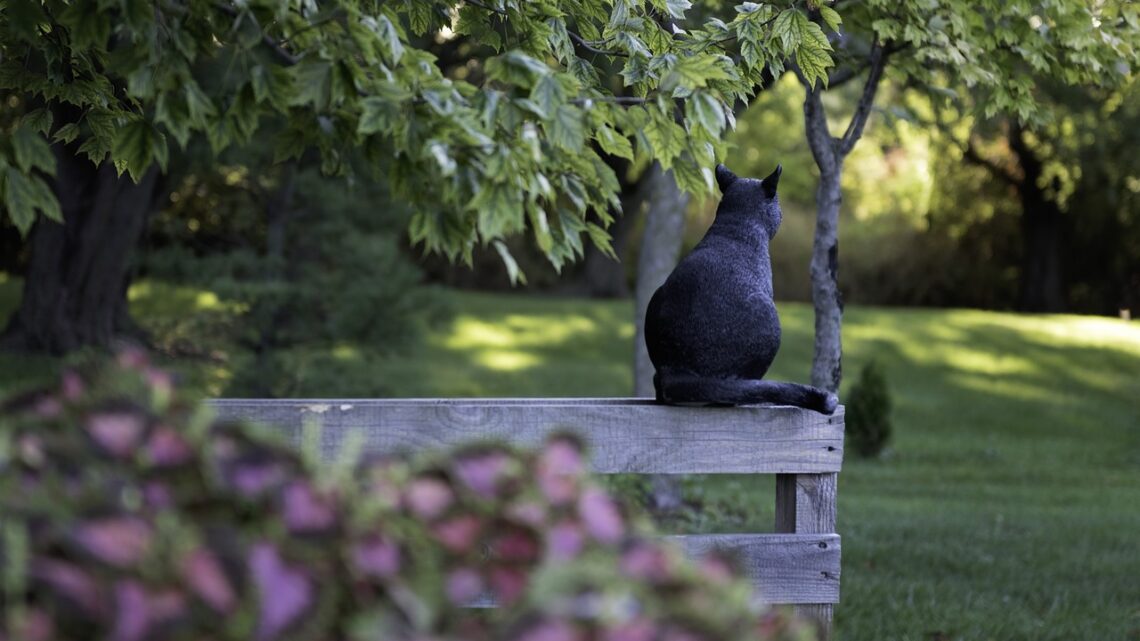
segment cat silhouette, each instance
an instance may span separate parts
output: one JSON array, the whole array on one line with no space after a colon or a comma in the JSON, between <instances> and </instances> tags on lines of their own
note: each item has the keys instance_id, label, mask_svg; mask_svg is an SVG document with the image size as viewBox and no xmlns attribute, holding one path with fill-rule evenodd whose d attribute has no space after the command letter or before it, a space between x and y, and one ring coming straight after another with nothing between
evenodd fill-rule
<instances>
[{"instance_id":1,"label":"cat silhouette","mask_svg":"<svg viewBox=\"0 0 1140 641\"><path fill-rule=\"evenodd\" d=\"M723 196L707 234L676 267L650 300L645 318L645 341L655 369L654 383L658 402L669 404L738 405L766 403L798 406L831 415L839 402L834 393L807 385L763 380L780 346L781 328L773 296L769 243L778 230L782 217L776 190L783 169L779 166L764 180L739 178L723 165L717 165L715 175Z\"/></svg>"}]
</instances>

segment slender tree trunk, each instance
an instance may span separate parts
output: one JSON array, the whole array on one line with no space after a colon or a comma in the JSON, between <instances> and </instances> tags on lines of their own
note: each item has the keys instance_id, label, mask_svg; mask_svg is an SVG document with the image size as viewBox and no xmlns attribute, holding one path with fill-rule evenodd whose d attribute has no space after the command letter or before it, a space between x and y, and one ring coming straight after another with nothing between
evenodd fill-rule
<instances>
[{"instance_id":1,"label":"slender tree trunk","mask_svg":"<svg viewBox=\"0 0 1140 641\"><path fill-rule=\"evenodd\" d=\"M811 372L811 384L837 393L842 377L842 346L841 335L843 303L838 283L838 235L839 213L842 200L840 182L843 163L840 159L831 170L821 171L817 194L817 215L810 269L815 320L814 332L815 350Z\"/></svg>"},{"instance_id":2,"label":"slender tree trunk","mask_svg":"<svg viewBox=\"0 0 1140 641\"><path fill-rule=\"evenodd\" d=\"M808 89L804 104L805 126L809 144L820 173L816 196L817 212L810 271L815 324L814 333L814 352L811 371L811 385L837 392L842 378L841 348L842 302L838 284L838 232L843 154L838 140L832 137L828 128L819 89Z\"/></svg>"},{"instance_id":3,"label":"slender tree trunk","mask_svg":"<svg viewBox=\"0 0 1140 641\"><path fill-rule=\"evenodd\" d=\"M1017 186L1022 208L1021 225L1023 249L1020 279L1019 309L1030 312L1060 312L1066 309L1061 267L1062 249L1062 213L1058 204L1047 196L1040 183L1044 165L1025 139L1023 127L1016 121L1010 124L1009 135L1011 148L1017 156L1023 175Z\"/></svg>"},{"instance_id":4,"label":"slender tree trunk","mask_svg":"<svg viewBox=\"0 0 1140 641\"><path fill-rule=\"evenodd\" d=\"M130 256L141 235L158 194L158 170L152 167L137 185L126 176L119 177L109 163L95 166L85 158L76 156L73 146L56 145L57 173L54 186L64 218L64 225L41 218L35 225L30 237L31 253L21 302L0 338L0 346L7 349L55 354L63 354L85 346L107 347L118 337L131 334L136 328L127 311L126 293L129 282Z\"/></svg>"},{"instance_id":5,"label":"slender tree trunk","mask_svg":"<svg viewBox=\"0 0 1140 641\"><path fill-rule=\"evenodd\" d=\"M653 294L669 275L678 262L684 228L685 214L690 196L678 188L673 178L662 169L659 164L654 163L641 179L636 193L629 203L622 203L645 211L646 221L640 248L635 298L634 395L640 397L653 397L654 393L652 381L654 370L645 345L644 328L646 309ZM636 209L626 209L630 213Z\"/></svg>"},{"instance_id":6,"label":"slender tree trunk","mask_svg":"<svg viewBox=\"0 0 1140 641\"><path fill-rule=\"evenodd\" d=\"M817 86L807 86L804 77L800 75L806 90L804 109L806 138L820 173L820 179L817 191L817 218L810 269L815 317L815 341L811 375L811 385L838 393L842 377L842 350L841 335L843 304L838 284L838 231L840 206L842 201L841 182L843 161L862 136L888 57L882 43L874 42L870 50L868 74L859 102L843 136L836 138L831 135L821 97L822 89Z\"/></svg>"}]
</instances>

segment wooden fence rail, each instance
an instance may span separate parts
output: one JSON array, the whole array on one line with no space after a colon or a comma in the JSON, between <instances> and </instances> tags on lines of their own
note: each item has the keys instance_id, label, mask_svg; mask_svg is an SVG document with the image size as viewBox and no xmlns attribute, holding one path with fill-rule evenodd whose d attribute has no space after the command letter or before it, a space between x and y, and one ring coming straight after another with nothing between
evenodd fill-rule
<instances>
[{"instance_id":1,"label":"wooden fence rail","mask_svg":"<svg viewBox=\"0 0 1140 641\"><path fill-rule=\"evenodd\" d=\"M730 551L743 561L745 570L765 602L797 605L800 612L818 621L826 638L830 633L832 606L839 601L841 538L835 533L836 483L843 456L844 415L842 406L832 417L793 407L761 406L726 408L665 407L644 399L599 399L395 399L297 400L219 399L212 402L221 418L244 419L275 426L299 444L304 423L316 419L321 423L321 454L332 459L350 437L363 443L364 452L389 454L455 445L477 439L495 439L526 446L539 445L551 432L576 432L589 446L593 470L600 473L743 473L776 475L775 534L715 534L672 537L693 556L715 549Z\"/></svg>"}]
</instances>

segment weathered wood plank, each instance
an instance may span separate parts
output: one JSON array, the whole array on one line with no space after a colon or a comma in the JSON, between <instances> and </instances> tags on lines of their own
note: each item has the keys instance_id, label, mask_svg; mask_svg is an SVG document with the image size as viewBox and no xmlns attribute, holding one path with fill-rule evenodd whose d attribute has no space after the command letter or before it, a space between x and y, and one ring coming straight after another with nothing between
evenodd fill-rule
<instances>
[{"instance_id":1,"label":"weathered wood plank","mask_svg":"<svg viewBox=\"0 0 1140 641\"><path fill-rule=\"evenodd\" d=\"M840 537L835 535L755 534L715 534L711 535L680 535L663 537L679 545L690 557L698 558L713 551L725 554L736 560L745 576L751 580L757 591L757 600L768 604L837 603L839 595ZM495 602L488 594L471 602L470 607L495 607Z\"/></svg>"},{"instance_id":2,"label":"weathered wood plank","mask_svg":"<svg viewBox=\"0 0 1140 641\"><path fill-rule=\"evenodd\" d=\"M643 399L489 399L297 400L217 399L211 403L222 418L245 419L276 426L296 441L306 420L317 419L322 425L322 451L331 459L353 431L361 435L366 453L395 453L450 446L479 438L499 439L522 445L538 445L550 432L569 431L578 434L590 445L593 468L600 473L815 473L840 471L843 453L843 410L829 417L801 408L778 406L725 407L665 407Z\"/></svg>"},{"instance_id":3,"label":"weathered wood plank","mask_svg":"<svg viewBox=\"0 0 1140 641\"><path fill-rule=\"evenodd\" d=\"M795 533L803 535L835 532L837 504L837 474L833 473L817 474L779 474L776 478L776 531L781 532ZM829 639L832 631L833 603L838 603L838 593L835 601L801 601L795 610L802 615L817 622L821 641ZM838 574L836 585L838 592Z\"/></svg>"},{"instance_id":4,"label":"weathered wood plank","mask_svg":"<svg viewBox=\"0 0 1140 641\"><path fill-rule=\"evenodd\" d=\"M678 542L690 556L698 557L713 551L726 553L738 559L745 575L751 579L762 601L778 604L839 603L841 540L837 534L805 535L801 534L713 534L674 536L666 537Z\"/></svg>"}]
</instances>

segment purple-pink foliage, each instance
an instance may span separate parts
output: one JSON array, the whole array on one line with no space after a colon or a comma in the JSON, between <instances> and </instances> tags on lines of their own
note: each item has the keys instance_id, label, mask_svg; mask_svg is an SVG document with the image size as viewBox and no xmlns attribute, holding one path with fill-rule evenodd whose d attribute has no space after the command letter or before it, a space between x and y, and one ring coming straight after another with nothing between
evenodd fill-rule
<instances>
[{"instance_id":1,"label":"purple-pink foliage","mask_svg":"<svg viewBox=\"0 0 1140 641\"><path fill-rule=\"evenodd\" d=\"M750 588L717 556L695 565L652 537L650 527L590 481L581 444L569 436L554 437L534 454L486 443L420 461L372 460L358 464L351 485L337 485L278 440L246 425L213 422L140 352L131 350L99 368L65 374L58 389L23 395L0 404L0 511L3 517L0 557L6 588L0 595L0 641L153 641L253 639L257 641L482 640L531 641L771 640L808 638L807 630L788 617L752 606ZM469 608L472 601L491 599L501 606L494 610Z\"/></svg>"}]
</instances>

